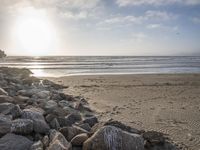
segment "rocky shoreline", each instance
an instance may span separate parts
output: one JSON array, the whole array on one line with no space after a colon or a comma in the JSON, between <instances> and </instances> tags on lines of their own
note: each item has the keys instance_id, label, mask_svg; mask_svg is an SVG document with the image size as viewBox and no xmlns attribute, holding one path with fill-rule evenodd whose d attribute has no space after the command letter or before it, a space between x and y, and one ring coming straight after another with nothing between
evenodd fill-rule
<instances>
[{"instance_id":1,"label":"rocky shoreline","mask_svg":"<svg viewBox=\"0 0 200 150\"><path fill-rule=\"evenodd\" d=\"M179 149L169 142L169 140L161 133L150 131L141 131L130 127L117 121L111 119L106 122L99 122L98 118L90 108L86 100L81 97L64 94L62 91L65 87L54 83L48 80L42 80L30 75L33 74L27 69L8 68L2 67L0 70L0 150L44 150L42 149L50 150L174 150Z\"/></svg>"}]
</instances>

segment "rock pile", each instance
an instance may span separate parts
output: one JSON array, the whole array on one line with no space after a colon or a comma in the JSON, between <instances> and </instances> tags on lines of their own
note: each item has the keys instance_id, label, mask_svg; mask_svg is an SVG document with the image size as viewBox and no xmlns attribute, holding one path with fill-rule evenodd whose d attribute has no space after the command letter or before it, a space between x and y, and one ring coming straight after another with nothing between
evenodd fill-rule
<instances>
[{"instance_id":1,"label":"rock pile","mask_svg":"<svg viewBox=\"0 0 200 150\"><path fill-rule=\"evenodd\" d=\"M87 102L83 98L67 95L62 92L63 86L54 83L47 80L43 80L30 76L31 72L27 69L5 68L0 68L0 150L59 150L176 150L174 146L167 142L163 135L154 131L148 132L141 131L127 126L119 122L111 120L105 123L99 123L97 118L88 106Z\"/></svg>"}]
</instances>

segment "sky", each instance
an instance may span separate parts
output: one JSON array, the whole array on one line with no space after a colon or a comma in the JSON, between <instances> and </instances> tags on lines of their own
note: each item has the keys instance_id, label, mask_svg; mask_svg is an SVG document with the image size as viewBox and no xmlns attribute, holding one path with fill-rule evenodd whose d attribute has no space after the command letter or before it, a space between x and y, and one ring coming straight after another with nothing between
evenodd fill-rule
<instances>
[{"instance_id":1,"label":"sky","mask_svg":"<svg viewBox=\"0 0 200 150\"><path fill-rule=\"evenodd\" d=\"M23 56L30 55L117 55L131 55L135 56L146 55L200 55L200 0L0 0L0 49L3 49L9 55L19 55Z\"/></svg>"}]
</instances>

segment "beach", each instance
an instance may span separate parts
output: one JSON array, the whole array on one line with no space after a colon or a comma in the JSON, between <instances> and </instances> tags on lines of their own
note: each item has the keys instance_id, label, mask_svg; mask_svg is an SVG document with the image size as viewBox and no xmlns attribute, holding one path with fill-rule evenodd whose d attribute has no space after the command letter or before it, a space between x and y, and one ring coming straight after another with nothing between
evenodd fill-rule
<instances>
[{"instance_id":1,"label":"beach","mask_svg":"<svg viewBox=\"0 0 200 150\"><path fill-rule=\"evenodd\" d=\"M141 75L95 75L71 76L55 78L47 78L50 80L69 87L63 90L65 92L72 95L79 95L83 97L88 101L90 106L97 114L99 120L105 121L111 118L126 124L132 127L143 130L152 130L164 133L174 142L184 149L197 150L200 146L200 120L199 116L200 110L200 74L145 74Z\"/></svg>"}]
</instances>

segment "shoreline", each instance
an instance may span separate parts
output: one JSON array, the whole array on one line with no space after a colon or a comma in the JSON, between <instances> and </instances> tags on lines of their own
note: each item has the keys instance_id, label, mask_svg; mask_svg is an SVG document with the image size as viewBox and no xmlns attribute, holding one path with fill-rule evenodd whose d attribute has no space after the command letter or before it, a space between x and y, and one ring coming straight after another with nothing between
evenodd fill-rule
<instances>
[{"instance_id":1,"label":"shoreline","mask_svg":"<svg viewBox=\"0 0 200 150\"><path fill-rule=\"evenodd\" d=\"M141 129L160 131L168 135L173 140L179 144L184 145L190 149L194 150L200 146L199 143L200 142L198 129L200 126L200 122L197 116L199 115L200 111L199 92L200 94L200 74L145 74L135 75L95 75L71 76L56 78L47 78L54 82L68 86L68 88L64 91L73 95L75 93L81 96L85 97L92 109L95 109L100 119L104 121L110 118L117 120L136 128Z\"/></svg>"}]
</instances>

